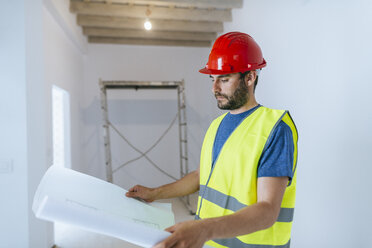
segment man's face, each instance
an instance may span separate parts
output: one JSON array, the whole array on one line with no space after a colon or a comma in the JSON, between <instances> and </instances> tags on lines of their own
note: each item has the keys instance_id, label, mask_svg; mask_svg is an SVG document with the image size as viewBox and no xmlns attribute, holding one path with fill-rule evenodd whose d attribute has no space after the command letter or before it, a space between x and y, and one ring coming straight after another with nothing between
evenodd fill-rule
<instances>
[{"instance_id":1,"label":"man's face","mask_svg":"<svg viewBox=\"0 0 372 248\"><path fill-rule=\"evenodd\" d=\"M212 91L217 99L217 105L220 109L229 110L234 110L239 108L246 104L249 98L248 93L248 88L244 82L244 78L240 78L240 73L232 73L234 74L220 75L210 75L213 83Z\"/></svg>"}]
</instances>

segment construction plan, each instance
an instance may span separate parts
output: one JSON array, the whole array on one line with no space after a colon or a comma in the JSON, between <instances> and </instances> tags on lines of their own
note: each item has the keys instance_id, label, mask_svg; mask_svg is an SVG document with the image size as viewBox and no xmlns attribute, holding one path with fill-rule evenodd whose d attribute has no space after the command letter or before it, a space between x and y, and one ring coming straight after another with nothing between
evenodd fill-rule
<instances>
[{"instance_id":1,"label":"construction plan","mask_svg":"<svg viewBox=\"0 0 372 248\"><path fill-rule=\"evenodd\" d=\"M171 204L165 203L153 203L149 204L132 198L125 197L126 190L118 186L88 175L73 170L55 166L51 166L47 171L41 181L35 194L32 208L37 218L43 219L48 221L59 222L79 227L87 230L121 239L142 247L151 247L168 237L171 233L164 231L164 229L175 224L174 215L171 209Z\"/></svg>"}]
</instances>

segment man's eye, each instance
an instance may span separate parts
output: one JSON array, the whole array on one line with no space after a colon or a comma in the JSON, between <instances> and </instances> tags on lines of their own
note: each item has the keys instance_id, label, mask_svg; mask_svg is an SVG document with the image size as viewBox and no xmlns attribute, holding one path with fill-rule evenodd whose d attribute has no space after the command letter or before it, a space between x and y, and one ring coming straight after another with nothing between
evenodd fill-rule
<instances>
[{"instance_id":1,"label":"man's eye","mask_svg":"<svg viewBox=\"0 0 372 248\"><path fill-rule=\"evenodd\" d=\"M228 79L221 79L221 82L225 83L228 82Z\"/></svg>"}]
</instances>

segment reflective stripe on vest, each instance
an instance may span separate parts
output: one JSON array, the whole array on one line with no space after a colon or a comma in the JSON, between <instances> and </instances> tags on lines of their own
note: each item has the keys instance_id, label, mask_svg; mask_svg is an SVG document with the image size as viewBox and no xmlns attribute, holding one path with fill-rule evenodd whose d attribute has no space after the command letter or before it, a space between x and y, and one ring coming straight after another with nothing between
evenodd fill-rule
<instances>
[{"instance_id":1,"label":"reflective stripe on vest","mask_svg":"<svg viewBox=\"0 0 372 248\"><path fill-rule=\"evenodd\" d=\"M241 203L235 198L217 191L204 185L200 185L200 192L202 192L203 198L223 208L231 210L235 212L247 206L247 205ZM293 222L294 208L281 208L277 221L278 222ZM199 219L198 215L195 216Z\"/></svg>"},{"instance_id":2,"label":"reflective stripe on vest","mask_svg":"<svg viewBox=\"0 0 372 248\"><path fill-rule=\"evenodd\" d=\"M222 147L219 155L212 169L212 152L214 140L219 126L225 114L214 120L206 133L202 148L200 166L200 187L197 214L196 219L212 218L231 214L245 207L257 203L257 167L261 156L273 131L280 121L283 121L291 128L294 146L293 176L291 184L287 186L283 198L279 217L273 226L267 229L229 239L220 239L207 242L206 244L215 247L223 247L238 248L242 247L253 248L288 248L290 243L290 235L293 218L296 186L297 141L297 130L288 112L281 110L274 110L261 106L244 120L240 124L233 132Z\"/></svg>"},{"instance_id":3,"label":"reflective stripe on vest","mask_svg":"<svg viewBox=\"0 0 372 248\"><path fill-rule=\"evenodd\" d=\"M229 239L221 239L213 240L213 242L227 247L246 248L289 248L290 246L290 241L287 243L283 245L267 245L251 244L247 244L241 241L237 238L233 238Z\"/></svg>"},{"instance_id":4,"label":"reflective stripe on vest","mask_svg":"<svg viewBox=\"0 0 372 248\"><path fill-rule=\"evenodd\" d=\"M247 244L243 242L237 238L230 238L228 239L216 239L211 242L208 243L209 246L214 244L213 243L213 242L227 247L246 248L290 248L290 239L287 244L281 245L267 245L251 244Z\"/></svg>"}]
</instances>

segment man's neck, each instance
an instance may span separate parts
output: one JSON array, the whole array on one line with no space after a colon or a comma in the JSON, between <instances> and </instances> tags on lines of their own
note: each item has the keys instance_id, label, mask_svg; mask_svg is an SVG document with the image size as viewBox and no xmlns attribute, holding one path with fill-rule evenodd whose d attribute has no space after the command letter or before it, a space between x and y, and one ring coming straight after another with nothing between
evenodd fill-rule
<instances>
[{"instance_id":1,"label":"man's neck","mask_svg":"<svg viewBox=\"0 0 372 248\"><path fill-rule=\"evenodd\" d=\"M239 114L249 110L257 106L258 104L254 97L251 97L249 101L247 101L247 103L241 107L237 109L231 110L229 111L231 115L232 114Z\"/></svg>"}]
</instances>

